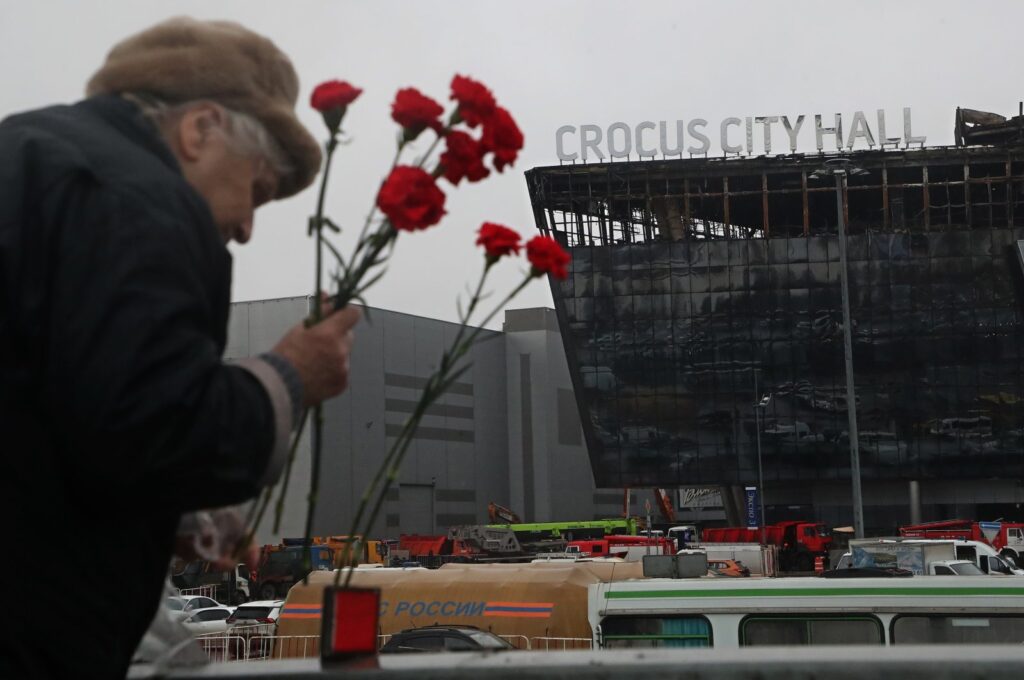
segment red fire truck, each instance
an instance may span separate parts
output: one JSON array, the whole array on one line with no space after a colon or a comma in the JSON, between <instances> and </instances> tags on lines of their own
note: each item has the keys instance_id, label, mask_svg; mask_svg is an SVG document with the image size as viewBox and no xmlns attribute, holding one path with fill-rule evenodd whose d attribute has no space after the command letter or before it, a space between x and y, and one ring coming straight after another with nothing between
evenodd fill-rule
<instances>
[{"instance_id":1,"label":"red fire truck","mask_svg":"<svg viewBox=\"0 0 1024 680\"><path fill-rule=\"evenodd\" d=\"M831 532L825 524L803 521L785 521L763 527L764 544L778 546L780 567L784 571L813 571L816 557L822 557L827 568L828 560L828 551L832 542ZM702 533L702 541L706 543L762 543L762 528L726 527L724 528L705 528Z\"/></svg>"}]
</instances>

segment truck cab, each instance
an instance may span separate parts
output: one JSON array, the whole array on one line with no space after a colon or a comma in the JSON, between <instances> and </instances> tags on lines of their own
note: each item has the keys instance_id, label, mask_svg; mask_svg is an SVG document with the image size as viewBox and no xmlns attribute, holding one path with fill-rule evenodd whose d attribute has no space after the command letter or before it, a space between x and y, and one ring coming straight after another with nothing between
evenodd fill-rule
<instances>
[{"instance_id":1,"label":"truck cab","mask_svg":"<svg viewBox=\"0 0 1024 680\"><path fill-rule=\"evenodd\" d=\"M331 549L323 545L312 545L309 568L306 567L306 547L299 545L289 545L284 547L273 546L268 550L264 550L256 573L257 579L257 596L265 600L271 600L279 597L284 599L292 585L301 580L311 571L329 571L334 569L334 555Z\"/></svg>"},{"instance_id":2,"label":"truck cab","mask_svg":"<svg viewBox=\"0 0 1024 680\"><path fill-rule=\"evenodd\" d=\"M252 598L251 579L248 567L244 564L237 564L233 570L220 571L214 568L211 562L201 560L194 560L183 565L180 571L171 576L172 585L183 591L212 588L212 597L219 602L235 605L241 604Z\"/></svg>"}]
</instances>

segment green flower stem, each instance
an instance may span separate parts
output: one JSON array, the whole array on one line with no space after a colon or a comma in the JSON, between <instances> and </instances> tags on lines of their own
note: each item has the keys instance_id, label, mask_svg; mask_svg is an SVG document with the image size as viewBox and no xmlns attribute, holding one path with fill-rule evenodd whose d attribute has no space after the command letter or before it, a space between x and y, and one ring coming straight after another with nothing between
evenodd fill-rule
<instances>
[{"instance_id":1,"label":"green flower stem","mask_svg":"<svg viewBox=\"0 0 1024 680\"><path fill-rule=\"evenodd\" d=\"M371 269L379 264L378 258L381 252L397 238L398 232L392 226L389 220L385 220L379 230L365 240L369 245L369 250L365 252L355 268L346 270L343 277L338 281L338 289L334 303L334 309L340 309L346 306L358 292L359 285L362 280Z\"/></svg>"},{"instance_id":2,"label":"green flower stem","mask_svg":"<svg viewBox=\"0 0 1024 680\"><path fill-rule=\"evenodd\" d=\"M372 529L372 525L379 513L381 506L389 488L396 478L406 451L411 443L412 437L428 407L440 396L440 392L435 394L435 379L440 374L435 374L428 382L414 412L406 421L401 432L392 445L384 459L373 482L362 498L357 516L350 534L352 536L365 536ZM358 521L363 515L375 488L386 472L386 477L383 487L377 495L375 504L368 518L362 534L358 534ZM353 571L348 551L341 567L348 567L344 587L349 585ZM335 576L335 586L339 584L342 570L338 569Z\"/></svg>"},{"instance_id":3,"label":"green flower stem","mask_svg":"<svg viewBox=\"0 0 1024 680\"><path fill-rule=\"evenodd\" d=\"M317 404L313 409L313 424L311 432L311 481L309 494L307 498L307 514L304 533L305 558L303 563L307 573L304 583L308 582L308 573L312 564L312 526L316 507L322 458L322 444L323 410L322 404ZM336 129L331 129L331 135L326 146L326 155L324 171L321 177L315 216L315 278L313 295L314 299L313 319L315 324L322 319L322 313L320 296L322 288L323 232L323 219L327 185L332 161L337 145ZM282 486L280 503L283 504L287 486ZM290 466L286 476L290 476Z\"/></svg>"},{"instance_id":4,"label":"green flower stem","mask_svg":"<svg viewBox=\"0 0 1024 680\"><path fill-rule=\"evenodd\" d=\"M339 566L351 566L351 557L357 540L365 540L365 535L371 530L383 497L393 481L391 470L396 474L405 450L411 440L411 434L416 428L424 412L439 395L430 395L430 388L439 373L443 378L449 368L446 352L442 359L442 365L438 373L432 376L418 403L414 412L406 421L401 432L384 458L376 474L362 496L349 532L349 542ZM466 312L460 320L460 328L451 346L457 347L470 317L480 299L486 278L494 261L488 260ZM379 496L374 510L370 517L367 528L361 535L357 532L371 498L387 471L390 478ZM341 572L339 568L335 580L335 587L339 584ZM345 582L346 588L351 577L351 567ZM396 456L400 456L397 465L391 465Z\"/></svg>"},{"instance_id":5,"label":"green flower stem","mask_svg":"<svg viewBox=\"0 0 1024 680\"><path fill-rule=\"evenodd\" d=\"M443 354L439 369L430 377L413 412L406 421L401 431L384 458L378 471L363 495L349 533L352 538L349 545L355 545L355 536L365 537L372 529L388 491L396 480L408 448L423 416L432 404L446 391L449 378L459 359L466 355L475 343L483 327L536 276L531 273L489 313L479 327L475 328L463 339L468 323L482 296L483 285L494 261L488 261L467 308L461 319L460 328L448 351ZM351 550L347 550L335 577L335 586L340 585L342 569L348 567L344 584L347 588L352 578ZM359 527L371 498L376 493L374 505L361 531ZM384 481L382 488L377 493L382 477Z\"/></svg>"},{"instance_id":6,"label":"green flower stem","mask_svg":"<svg viewBox=\"0 0 1024 680\"><path fill-rule=\"evenodd\" d=\"M252 543L259 525L260 520L269 504L272 492L272 487L267 487L261 493L260 497L254 501L253 505L250 509L246 524L250 527L242 541L236 544L234 552L234 559L237 561L243 558L248 548Z\"/></svg>"}]
</instances>

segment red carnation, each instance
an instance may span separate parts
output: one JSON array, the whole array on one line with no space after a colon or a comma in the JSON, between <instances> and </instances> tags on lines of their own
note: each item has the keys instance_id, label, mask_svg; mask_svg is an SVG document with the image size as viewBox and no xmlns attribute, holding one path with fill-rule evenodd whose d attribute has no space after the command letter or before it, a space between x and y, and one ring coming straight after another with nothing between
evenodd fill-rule
<instances>
[{"instance_id":1,"label":"red carnation","mask_svg":"<svg viewBox=\"0 0 1024 680\"><path fill-rule=\"evenodd\" d=\"M455 75L451 83L451 99L458 102L457 115L471 127L475 127L490 117L494 110L496 105L493 95L486 86L470 78Z\"/></svg>"},{"instance_id":2,"label":"red carnation","mask_svg":"<svg viewBox=\"0 0 1024 680\"><path fill-rule=\"evenodd\" d=\"M481 143L485 150L493 152L494 156L493 162L495 169L501 172L505 165L512 165L523 146L524 138L522 133L508 111L501 107L496 107L491 117L484 122Z\"/></svg>"},{"instance_id":3,"label":"red carnation","mask_svg":"<svg viewBox=\"0 0 1024 680\"><path fill-rule=\"evenodd\" d=\"M434 100L424 95L415 88L403 88L397 92L392 107L392 118L405 129L406 140L415 139L427 126L439 132L442 126L439 118L443 112L443 107Z\"/></svg>"},{"instance_id":4,"label":"red carnation","mask_svg":"<svg viewBox=\"0 0 1024 680\"><path fill-rule=\"evenodd\" d=\"M480 181L489 175L489 171L483 164L483 158L485 151L480 144L468 134L460 131L450 131L446 136L447 150L441 155L440 160L444 177L455 186L464 178L472 182Z\"/></svg>"},{"instance_id":5,"label":"red carnation","mask_svg":"<svg viewBox=\"0 0 1024 680\"><path fill-rule=\"evenodd\" d=\"M566 279L568 274L566 267L570 260L570 256L553 238L546 236L536 236L526 244L527 257L532 267L533 276L540 276L544 274L549 274L560 280Z\"/></svg>"},{"instance_id":6,"label":"red carnation","mask_svg":"<svg viewBox=\"0 0 1024 680\"><path fill-rule=\"evenodd\" d=\"M521 247L520 243L521 239L520 235L513 230L499 224L487 222L483 224L478 231L479 236L475 244L484 246L487 258L493 262L505 255L518 254Z\"/></svg>"},{"instance_id":7,"label":"red carnation","mask_svg":"<svg viewBox=\"0 0 1024 680\"><path fill-rule=\"evenodd\" d=\"M396 166L383 184L377 198L377 205L388 218L396 229L411 231L423 229L439 222L444 213L445 194L438 188L434 179L430 174L419 168L408 166Z\"/></svg>"},{"instance_id":8,"label":"red carnation","mask_svg":"<svg viewBox=\"0 0 1024 680\"><path fill-rule=\"evenodd\" d=\"M332 80L320 84L313 91L311 98L311 107L323 113L335 108L343 108L354 101L361 94L362 89L355 87L344 81Z\"/></svg>"}]
</instances>

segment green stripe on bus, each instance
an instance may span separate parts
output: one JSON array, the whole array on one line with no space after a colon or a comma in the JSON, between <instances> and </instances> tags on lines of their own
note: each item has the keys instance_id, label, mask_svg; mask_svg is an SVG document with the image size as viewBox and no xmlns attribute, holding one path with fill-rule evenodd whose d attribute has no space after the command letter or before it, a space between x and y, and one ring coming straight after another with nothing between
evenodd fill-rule
<instances>
[{"instance_id":1,"label":"green stripe on bus","mask_svg":"<svg viewBox=\"0 0 1024 680\"><path fill-rule=\"evenodd\" d=\"M985 595L1008 596L1024 596L1024 588L974 587L930 587L908 588L864 587L838 589L834 588L788 588L766 589L744 588L728 590L668 590L646 591L620 591L610 590L605 593L606 599L694 598L752 597L847 596L887 595L908 596L974 596Z\"/></svg>"}]
</instances>

